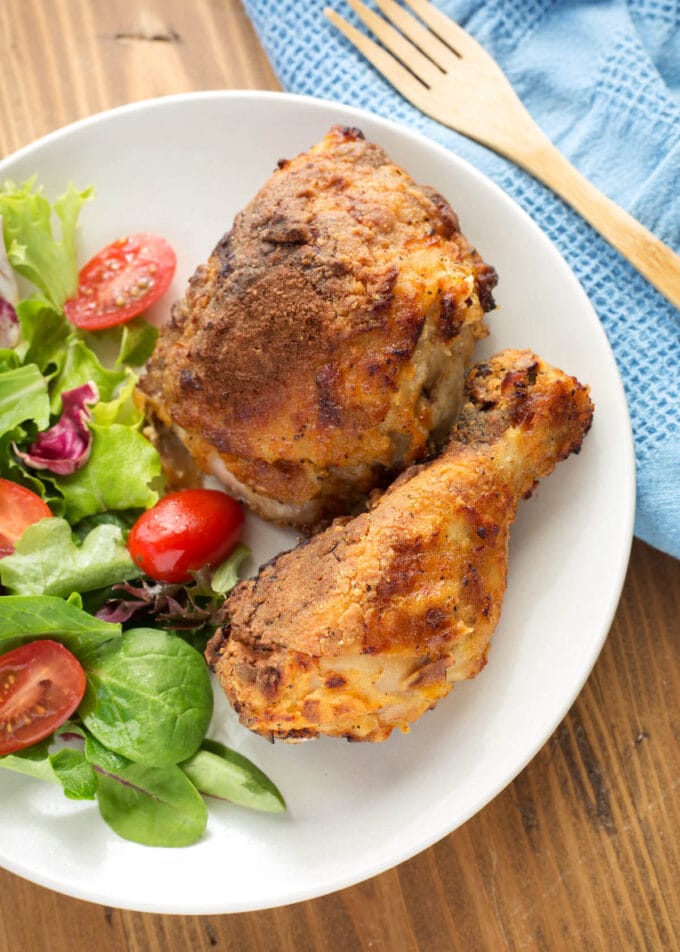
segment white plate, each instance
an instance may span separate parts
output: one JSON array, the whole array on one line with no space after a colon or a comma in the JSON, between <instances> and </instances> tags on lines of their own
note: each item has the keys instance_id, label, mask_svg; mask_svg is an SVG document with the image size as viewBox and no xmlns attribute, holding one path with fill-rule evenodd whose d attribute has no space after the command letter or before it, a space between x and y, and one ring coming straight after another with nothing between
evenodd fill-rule
<instances>
[{"instance_id":1,"label":"white plate","mask_svg":"<svg viewBox=\"0 0 680 952\"><path fill-rule=\"evenodd\" d=\"M122 233L149 230L166 235L178 252L176 295L281 157L290 157L314 143L335 123L358 125L421 183L436 186L459 213L463 229L499 273L498 312L488 318L491 334L480 352L525 345L592 386L596 420L580 455L564 462L521 509L513 531L508 592L486 669L476 680L461 685L406 734L377 746L325 739L300 745L270 744L242 729L220 697L211 733L250 756L277 782L289 802L288 813L272 817L214 802L206 837L192 848L163 850L130 844L109 832L93 803L72 803L48 785L4 771L0 777L0 862L11 871L55 890L104 904L145 911L194 914L235 912L277 906L313 897L359 882L416 854L462 824L512 780L549 737L579 692L599 653L617 605L629 555L634 505L634 467L631 434L623 391L605 335L580 285L548 239L506 195L463 161L430 141L368 113L318 100L274 93L219 92L193 94L134 104L64 128L0 163L0 176L20 180L36 173L52 198L71 180L79 187L94 183L98 196L82 213L82 253L86 257ZM291 543L292 535L251 521L248 530L258 563Z\"/></svg>"}]
</instances>

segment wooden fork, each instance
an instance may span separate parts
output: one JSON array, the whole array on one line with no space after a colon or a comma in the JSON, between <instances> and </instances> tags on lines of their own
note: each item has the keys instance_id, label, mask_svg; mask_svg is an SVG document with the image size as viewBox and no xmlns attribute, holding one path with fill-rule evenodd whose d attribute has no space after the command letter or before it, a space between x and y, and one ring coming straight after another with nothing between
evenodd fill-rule
<instances>
[{"instance_id":1,"label":"wooden fork","mask_svg":"<svg viewBox=\"0 0 680 952\"><path fill-rule=\"evenodd\" d=\"M376 43L327 7L326 16L401 94L424 113L512 160L560 195L669 300L680 309L680 256L601 192L573 167L532 119L496 62L471 36L427 0L404 0L418 18L394 0L374 0L384 18L357 0L347 1L382 45Z\"/></svg>"}]
</instances>

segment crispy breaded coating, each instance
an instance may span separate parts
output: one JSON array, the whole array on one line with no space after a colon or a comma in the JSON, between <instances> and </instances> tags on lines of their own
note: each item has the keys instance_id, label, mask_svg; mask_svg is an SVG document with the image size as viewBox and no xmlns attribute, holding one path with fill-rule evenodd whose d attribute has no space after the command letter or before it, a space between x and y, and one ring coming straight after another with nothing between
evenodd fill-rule
<instances>
[{"instance_id":1,"label":"crispy breaded coating","mask_svg":"<svg viewBox=\"0 0 680 952\"><path fill-rule=\"evenodd\" d=\"M455 681L474 677L486 663L488 644L499 619L506 583L509 532L519 501L529 495L538 480L550 473L558 461L579 450L594 412L587 389L572 377L545 364L531 352L509 350L473 368L467 382L467 399L448 446L439 459L407 470L379 500L373 509L353 519L340 520L306 543L266 564L255 578L238 584L227 602L232 626L213 637L206 655L243 724L260 734L289 741L327 735L374 741L385 740L396 726L404 729L450 691Z\"/></svg>"},{"instance_id":2,"label":"crispy breaded coating","mask_svg":"<svg viewBox=\"0 0 680 952\"><path fill-rule=\"evenodd\" d=\"M442 443L459 408L465 375L476 339L484 335L483 313L492 308L496 275L462 235L456 215L439 193L418 184L357 130L335 126L319 144L290 161L283 161L195 274L160 338L140 389L158 431L168 427L191 452L200 469L213 474L264 518L308 528L335 514L349 512L374 487L383 486L401 469L426 457L432 443ZM161 452L167 453L168 441L159 439Z\"/></svg>"}]
</instances>

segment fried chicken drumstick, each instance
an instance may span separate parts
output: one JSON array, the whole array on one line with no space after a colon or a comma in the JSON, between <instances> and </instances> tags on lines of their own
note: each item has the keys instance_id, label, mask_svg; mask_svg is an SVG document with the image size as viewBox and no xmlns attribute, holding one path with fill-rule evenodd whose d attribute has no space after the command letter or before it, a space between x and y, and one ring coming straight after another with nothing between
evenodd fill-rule
<instances>
[{"instance_id":1,"label":"fried chicken drumstick","mask_svg":"<svg viewBox=\"0 0 680 952\"><path fill-rule=\"evenodd\" d=\"M290 741L326 735L373 741L385 740L396 726L404 729L450 691L454 682L475 676L485 665L489 641L499 619L506 582L509 529L519 503L558 462L579 449L592 420L592 407L587 388L527 351L507 350L473 368L466 383L467 399L445 452L435 461L409 469L384 493L373 509L351 520L339 520L308 542L266 564L255 579L240 583L229 596L230 630L218 631L205 652L241 722L258 734Z\"/></svg>"},{"instance_id":2,"label":"fried chicken drumstick","mask_svg":"<svg viewBox=\"0 0 680 952\"><path fill-rule=\"evenodd\" d=\"M458 411L475 341L486 334L481 318L492 306L496 273L468 243L449 204L431 188L419 186L358 130L335 126L316 147L281 165L244 210L195 275L161 335L139 391L157 431L156 442L171 471L178 469L171 446L187 448L200 469L213 475L264 518L305 528L351 510L371 490L428 454L430 442L442 444Z\"/></svg>"}]
</instances>

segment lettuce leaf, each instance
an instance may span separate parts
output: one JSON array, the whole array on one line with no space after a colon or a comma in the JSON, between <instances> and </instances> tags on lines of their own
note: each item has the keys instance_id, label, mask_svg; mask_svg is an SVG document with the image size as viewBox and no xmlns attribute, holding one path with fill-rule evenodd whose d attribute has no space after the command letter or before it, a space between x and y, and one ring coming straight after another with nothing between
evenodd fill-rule
<instances>
[{"instance_id":1,"label":"lettuce leaf","mask_svg":"<svg viewBox=\"0 0 680 952\"><path fill-rule=\"evenodd\" d=\"M21 331L21 340L17 347L16 352L24 364L35 363L43 373L53 373L61 367L65 358L64 348L73 329L61 311L57 310L49 301L37 295L21 301L16 308Z\"/></svg>"},{"instance_id":2,"label":"lettuce leaf","mask_svg":"<svg viewBox=\"0 0 680 952\"><path fill-rule=\"evenodd\" d=\"M74 525L86 517L109 510L147 509L158 500L162 473L160 458L155 448L136 428L117 423L107 426L102 426L91 422L93 440L88 464L72 475L61 477L49 477L64 499L66 519Z\"/></svg>"},{"instance_id":3,"label":"lettuce leaf","mask_svg":"<svg viewBox=\"0 0 680 952\"><path fill-rule=\"evenodd\" d=\"M79 546L74 539L69 524L64 519L48 517L28 527L15 546L15 552L0 560L0 581L11 594L27 596L50 595L66 598L73 592L86 592L139 576L139 570L129 554L121 529L113 525L101 525L92 530Z\"/></svg>"},{"instance_id":4,"label":"lettuce leaf","mask_svg":"<svg viewBox=\"0 0 680 952\"><path fill-rule=\"evenodd\" d=\"M134 367L143 367L152 355L160 329L139 317L122 325L121 339L116 367L124 363Z\"/></svg>"},{"instance_id":5,"label":"lettuce leaf","mask_svg":"<svg viewBox=\"0 0 680 952\"><path fill-rule=\"evenodd\" d=\"M14 348L0 347L0 373L4 373L5 371L15 369L21 365L21 362Z\"/></svg>"},{"instance_id":6,"label":"lettuce leaf","mask_svg":"<svg viewBox=\"0 0 680 952\"><path fill-rule=\"evenodd\" d=\"M110 370L104 367L95 353L81 340L74 337L68 341L62 356L62 365L58 373L51 382L51 409L53 414L59 413L61 408L61 394L65 391L69 391L88 383L94 383L102 401L109 401L126 377L125 370Z\"/></svg>"},{"instance_id":7,"label":"lettuce leaf","mask_svg":"<svg viewBox=\"0 0 680 952\"><path fill-rule=\"evenodd\" d=\"M28 421L33 421L39 430L46 428L49 423L49 403L47 381L36 365L31 364L8 370L0 375L0 436L13 432L15 428Z\"/></svg>"},{"instance_id":8,"label":"lettuce leaf","mask_svg":"<svg viewBox=\"0 0 680 952\"><path fill-rule=\"evenodd\" d=\"M81 332L83 339L89 347L100 352L105 350L111 356L114 369L118 369L124 364L138 368L143 367L152 354L159 332L159 328L149 323L140 316L123 324L95 332Z\"/></svg>"},{"instance_id":9,"label":"lettuce leaf","mask_svg":"<svg viewBox=\"0 0 680 952\"><path fill-rule=\"evenodd\" d=\"M94 195L91 187L78 192L72 185L51 205L33 178L19 185L9 181L0 184L0 222L4 268L9 266L37 287L37 294L16 304L19 338L14 348L0 347L0 474L32 489L48 502L55 515L64 516L72 524L102 513L146 509L158 500L162 465L155 449L141 433L142 415L133 398L137 377L130 366L141 367L152 353L158 330L141 318L95 335L75 328L64 315L63 304L78 288L78 268L76 252L77 219L83 204ZM89 425L92 436L91 455L76 473L35 472L24 465L59 425L63 395L88 384L94 384L100 394Z\"/></svg>"},{"instance_id":10,"label":"lettuce leaf","mask_svg":"<svg viewBox=\"0 0 680 952\"><path fill-rule=\"evenodd\" d=\"M53 205L44 197L35 177L19 185L7 180L0 191L0 206L7 257L13 268L41 291L57 309L76 292L78 285L78 267L76 247L76 229L78 216L83 204L94 196L92 187L79 192L70 184L63 195L56 199ZM60 238L56 237L53 230L54 214L60 221Z\"/></svg>"},{"instance_id":11,"label":"lettuce leaf","mask_svg":"<svg viewBox=\"0 0 680 952\"><path fill-rule=\"evenodd\" d=\"M50 763L49 752L50 738L17 752L0 757L0 767L30 776L36 779L52 782L57 782L57 778Z\"/></svg>"},{"instance_id":12,"label":"lettuce leaf","mask_svg":"<svg viewBox=\"0 0 680 952\"><path fill-rule=\"evenodd\" d=\"M225 561L211 571L210 586L212 591L220 595L225 596L235 587L239 580L239 569L242 563L251 553L250 548L240 542L234 549Z\"/></svg>"},{"instance_id":13,"label":"lettuce leaf","mask_svg":"<svg viewBox=\"0 0 680 952\"><path fill-rule=\"evenodd\" d=\"M93 421L101 426L109 426L115 423L127 425L138 429L142 424L144 417L143 412L134 399L134 394L138 379L135 373L127 367L125 380L120 387L115 397L109 401L100 400L93 409Z\"/></svg>"}]
</instances>

